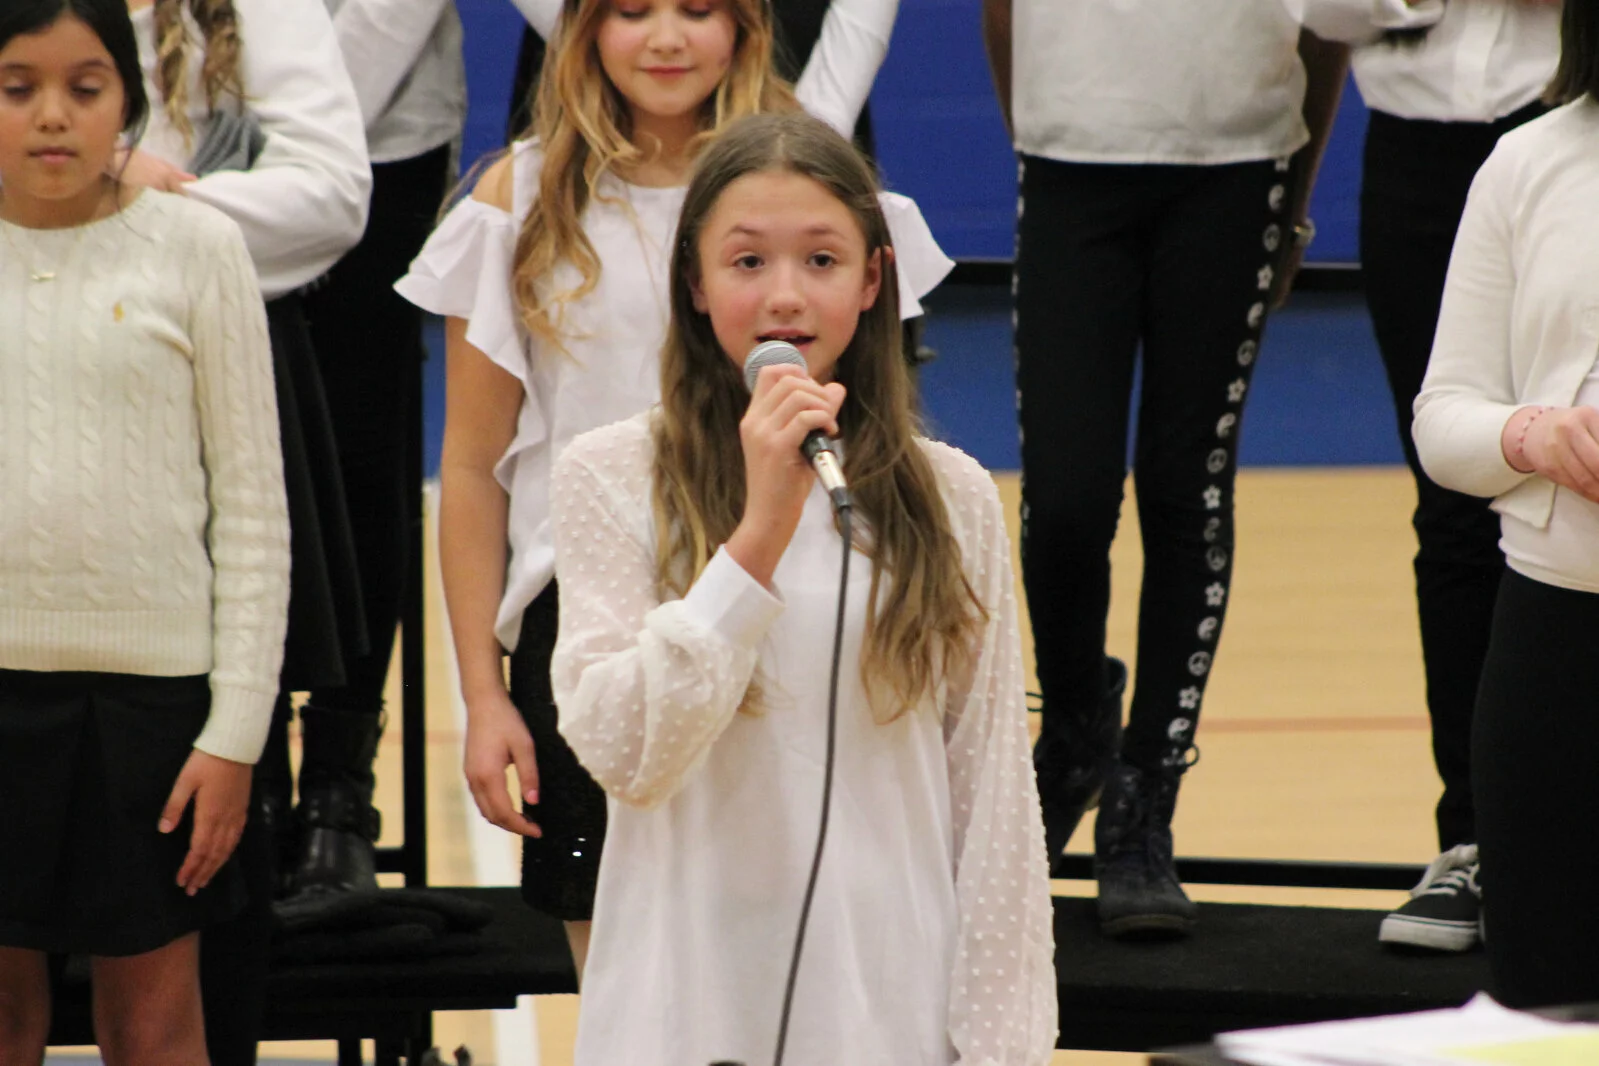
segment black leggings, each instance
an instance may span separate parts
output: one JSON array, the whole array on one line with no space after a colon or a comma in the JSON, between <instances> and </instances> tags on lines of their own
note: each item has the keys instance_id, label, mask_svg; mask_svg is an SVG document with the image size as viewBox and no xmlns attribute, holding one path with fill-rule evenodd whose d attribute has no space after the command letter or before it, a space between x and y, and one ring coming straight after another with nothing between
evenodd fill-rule
<instances>
[{"instance_id":1,"label":"black leggings","mask_svg":"<svg viewBox=\"0 0 1599 1066\"><path fill-rule=\"evenodd\" d=\"M1472 733L1472 760L1488 954L1496 996L1509 1006L1528 1007L1599 1000L1599 910L1595 903L1595 886L1599 884L1599 650L1599 595L1548 586L1507 569L1498 593L1489 648L1481 676Z\"/></svg>"},{"instance_id":2,"label":"black leggings","mask_svg":"<svg viewBox=\"0 0 1599 1066\"><path fill-rule=\"evenodd\" d=\"M376 165L369 223L363 238L304 299L331 415L355 548L369 649L344 656L345 685L314 689L311 702L327 708L379 715L408 575L408 526L417 513L419 487L406 484L406 460L411 443L422 428L411 423L412 406L424 358L422 311L392 290L430 234L444 196L451 161L448 145L412 159Z\"/></svg>"},{"instance_id":3,"label":"black leggings","mask_svg":"<svg viewBox=\"0 0 1599 1066\"><path fill-rule=\"evenodd\" d=\"M1411 434L1412 410L1430 355L1452 246L1473 177L1503 133L1545 110L1540 104L1493 123L1447 123L1402 119L1378 111L1371 114L1365 150L1361 205L1361 250L1368 306L1390 386L1401 443L1416 484L1418 499L1412 522L1419 542L1414 568L1434 757L1444 788L1435 812L1441 850L1477 840L1470 775L1471 719L1504 561L1498 545L1499 523L1486 500L1441 488L1422 471Z\"/></svg>"},{"instance_id":4,"label":"black leggings","mask_svg":"<svg viewBox=\"0 0 1599 1066\"><path fill-rule=\"evenodd\" d=\"M1240 423L1275 274L1291 237L1287 212L1293 174L1286 161L1207 166L1070 164L1025 157L1016 267L1016 350L1023 481L1022 563L1044 704L1044 730L1100 699L1110 586L1109 550L1116 530L1126 474L1129 403L1140 344L1143 373L1133 465L1145 560L1139 619L1137 681L1122 756L1146 768L1187 754L1223 622L1233 565L1233 499Z\"/></svg>"}]
</instances>

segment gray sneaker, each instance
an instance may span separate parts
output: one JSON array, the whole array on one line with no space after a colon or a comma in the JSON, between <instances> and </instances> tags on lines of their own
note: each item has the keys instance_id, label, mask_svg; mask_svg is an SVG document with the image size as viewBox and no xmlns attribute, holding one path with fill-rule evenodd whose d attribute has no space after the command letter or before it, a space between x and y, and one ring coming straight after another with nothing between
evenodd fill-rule
<instances>
[{"instance_id":1,"label":"gray sneaker","mask_svg":"<svg viewBox=\"0 0 1599 1066\"><path fill-rule=\"evenodd\" d=\"M1411 899L1383 920L1379 933L1380 943L1445 952L1464 952L1477 946L1483 940L1481 917L1482 910L1477 845L1457 845L1433 860L1417 886L1411 890Z\"/></svg>"}]
</instances>

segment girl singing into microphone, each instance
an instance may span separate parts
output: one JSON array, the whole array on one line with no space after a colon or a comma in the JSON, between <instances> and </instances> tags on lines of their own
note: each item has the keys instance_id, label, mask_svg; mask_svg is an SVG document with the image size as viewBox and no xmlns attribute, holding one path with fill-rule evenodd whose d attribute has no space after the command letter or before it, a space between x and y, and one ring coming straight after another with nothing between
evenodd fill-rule
<instances>
[{"instance_id":1,"label":"girl singing into microphone","mask_svg":"<svg viewBox=\"0 0 1599 1066\"><path fill-rule=\"evenodd\" d=\"M565 920L581 973L605 821L605 798L559 737L548 678L558 603L548 499L551 463L575 435L644 410L658 398L658 353L666 333L669 249L691 163L709 137L739 115L797 108L794 92L772 71L772 26L766 0L568 0L537 93L533 134L486 171L472 196L451 212L397 288L414 303L447 317L448 398L441 475L441 564L468 719L464 770L480 812L495 825L523 836L523 894L530 905ZM887 204L913 265L903 303L910 311L950 268L913 204L900 196ZM524 811L514 809L504 773L514 765ZM826 85L799 101L827 111ZM508 692L500 649L511 650Z\"/></svg>"},{"instance_id":2,"label":"girl singing into microphone","mask_svg":"<svg viewBox=\"0 0 1599 1066\"><path fill-rule=\"evenodd\" d=\"M660 407L577 438L555 462L550 499L562 609L551 677L564 737L610 798L610 824L595 906L597 925L584 992L576 1061L582 1066L768 1060L776 1039L795 926L817 835L842 546L830 507L798 445L814 429L839 437L857 521L842 640L833 813L795 993L787 1063L1042 1064L1050 1058L1057 1024L1047 874L1027 733L1011 552L995 485L971 458L917 435L912 393L899 349L896 259L870 167L840 135L805 115L767 115L742 120L707 149L694 169L672 253L670 330L662 355ZM801 349L807 367L765 367L749 395L740 368L752 346L779 337Z\"/></svg>"}]
</instances>

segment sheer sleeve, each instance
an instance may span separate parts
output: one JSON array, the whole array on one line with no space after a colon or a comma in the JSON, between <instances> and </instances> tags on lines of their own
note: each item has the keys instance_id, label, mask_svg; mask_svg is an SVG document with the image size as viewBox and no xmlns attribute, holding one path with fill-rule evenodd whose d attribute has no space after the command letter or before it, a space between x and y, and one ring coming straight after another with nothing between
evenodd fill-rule
<instances>
[{"instance_id":1,"label":"sheer sleeve","mask_svg":"<svg viewBox=\"0 0 1599 1066\"><path fill-rule=\"evenodd\" d=\"M721 550L682 600L662 602L657 598L651 528L648 415L591 432L575 440L556 461L550 494L561 610L551 674L562 734L590 774L612 797L634 806L652 807L672 798L699 766L738 710L753 675L759 644L783 605Z\"/></svg>"},{"instance_id":2,"label":"sheer sleeve","mask_svg":"<svg viewBox=\"0 0 1599 1066\"><path fill-rule=\"evenodd\" d=\"M1052 911L1040 813L1027 730L1022 656L1009 545L1000 500L991 478L973 461L952 449L932 444L932 458L944 477L949 508L960 535L968 579L988 613L979 656L969 684L952 686L944 714L954 833L956 894L960 914L956 958L950 981L949 1036L961 1066L1044 1066L1053 1053L1057 1029L1057 992L1053 962Z\"/></svg>"}]
</instances>

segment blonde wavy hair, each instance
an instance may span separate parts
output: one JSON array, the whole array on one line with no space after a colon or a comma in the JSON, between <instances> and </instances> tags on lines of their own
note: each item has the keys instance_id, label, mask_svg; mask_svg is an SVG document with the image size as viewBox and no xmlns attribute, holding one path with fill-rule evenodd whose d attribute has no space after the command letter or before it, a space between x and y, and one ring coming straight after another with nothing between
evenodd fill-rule
<instances>
[{"instance_id":1,"label":"blonde wavy hair","mask_svg":"<svg viewBox=\"0 0 1599 1066\"><path fill-rule=\"evenodd\" d=\"M944 680L968 676L975 664L980 632L988 616L966 577L935 472L917 439L919 428L914 389L905 363L891 241L873 170L853 146L821 121L799 113L744 118L720 135L698 160L678 228L671 277L672 319L662 357L662 403L651 425L655 450L653 485L657 581L662 597L684 595L742 518L747 492L739 423L750 401L740 369L716 341L711 319L695 309L691 282L699 277L701 232L723 190L743 176L766 172L798 173L820 184L849 209L865 237L867 255L881 254L882 282L875 304L859 317L857 330L833 371L848 392L838 417L855 516L868 532L861 539L871 555L872 575L860 670L877 722L888 722L932 697ZM759 700L758 686L744 708Z\"/></svg>"},{"instance_id":2,"label":"blonde wavy hair","mask_svg":"<svg viewBox=\"0 0 1599 1066\"><path fill-rule=\"evenodd\" d=\"M599 27L609 12L610 0L566 0L561 21L554 35L535 91L531 132L544 152L538 193L521 228L514 253L512 286L528 331L560 348L559 323L561 307L586 297L598 284L602 265L580 222L602 176L649 161L649 148L633 143L629 104L604 73L596 43ZM744 115L798 109L791 87L773 70L773 30L767 0L725 0L737 26L731 67L701 108L697 150L729 122ZM582 279L575 288L543 297L539 287L562 259L576 267Z\"/></svg>"},{"instance_id":3,"label":"blonde wavy hair","mask_svg":"<svg viewBox=\"0 0 1599 1066\"><path fill-rule=\"evenodd\" d=\"M243 90L240 72L240 41L237 16L233 0L155 0L153 7L156 54L156 80L168 118L189 143L193 130L187 114L189 86L188 82L189 36L183 13L186 7L203 34L204 52L201 81L208 108L214 111L220 98L228 94L243 99Z\"/></svg>"}]
</instances>

